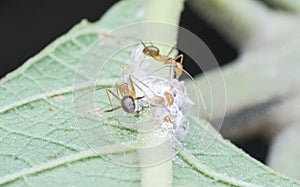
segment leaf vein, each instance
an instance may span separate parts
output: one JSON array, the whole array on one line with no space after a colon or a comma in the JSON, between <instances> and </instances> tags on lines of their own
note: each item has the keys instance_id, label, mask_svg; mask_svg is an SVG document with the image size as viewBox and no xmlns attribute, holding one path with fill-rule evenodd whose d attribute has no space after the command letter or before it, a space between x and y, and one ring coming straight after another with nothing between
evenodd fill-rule
<instances>
[{"instance_id":1,"label":"leaf vein","mask_svg":"<svg viewBox=\"0 0 300 187\"><path fill-rule=\"evenodd\" d=\"M112 153L117 153L124 152L132 150L132 148L124 147L124 145L122 144L115 144L108 146L99 148L99 150L97 150L98 155L92 150L88 150L79 152L74 154L59 158L45 163L41 163L41 164L34 167L29 168L25 169L22 170L13 174L7 175L1 178L0 179L0 185L4 185L25 177L28 176L36 174L49 170L59 167L63 166L70 163L79 161L90 158L97 157L101 157L100 155Z\"/></svg>"}]
</instances>

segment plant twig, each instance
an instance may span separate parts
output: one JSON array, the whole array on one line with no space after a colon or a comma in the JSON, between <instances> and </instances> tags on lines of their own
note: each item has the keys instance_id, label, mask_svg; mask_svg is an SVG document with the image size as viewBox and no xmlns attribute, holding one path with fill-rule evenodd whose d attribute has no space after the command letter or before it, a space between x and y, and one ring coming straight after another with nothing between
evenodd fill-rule
<instances>
[{"instance_id":1,"label":"plant twig","mask_svg":"<svg viewBox=\"0 0 300 187\"><path fill-rule=\"evenodd\" d=\"M240 1L232 0L189 0L191 7L200 15L204 17L218 30L227 38L234 44L238 47L243 47L249 38L256 29L261 25L266 23L269 17L273 13L261 3L251 0L238 0Z\"/></svg>"},{"instance_id":2,"label":"plant twig","mask_svg":"<svg viewBox=\"0 0 300 187\"><path fill-rule=\"evenodd\" d=\"M296 107L300 96L296 92L300 90L299 74L300 70L299 63L300 56L298 50L300 46L300 40L296 33L300 32L300 25L297 16L289 15L271 11L258 2L249 0L234 1L234 0L201 0L193 3L199 7L201 15L208 18L219 30L234 42L241 41L243 50L239 58L230 64L222 68L222 70L226 84L227 98L227 104L226 117L222 129L225 136L232 138L245 138L257 133L264 132L264 136L272 136L278 132L284 126L297 118L295 114L300 112L300 109ZM195 80L202 87L206 82L205 78L209 79L211 84L217 84L219 74L218 70L213 70ZM204 100L210 100L210 93L204 89ZM261 128L272 125L272 130L266 131L261 131ZM296 109L286 115L286 110L291 106ZM219 120L220 116L216 115L212 117ZM214 109L218 108L217 103L214 103Z\"/></svg>"},{"instance_id":3,"label":"plant twig","mask_svg":"<svg viewBox=\"0 0 300 187\"><path fill-rule=\"evenodd\" d=\"M261 128L261 124L269 124L273 127L283 127L289 120L293 120L297 116L293 113L300 109L295 108L295 101L300 97L297 93L300 89L299 75L300 65L298 62L300 55L296 50L300 44L300 40L292 45L291 41L287 51L283 51L279 45L276 50L273 48L269 51L266 49L260 49L263 51L250 52L244 55L236 61L223 68L223 75L226 83L227 97L227 104L226 117L222 129L225 133L224 136L242 136L246 134L259 132ZM207 90L202 88L206 88L206 78L210 79L210 84L218 84L218 70L216 70L206 73L206 77L202 76L195 79L201 90ZM209 100L211 96L209 92L202 92L204 100ZM278 115L286 113L287 108L292 106L297 110L284 115ZM218 102L211 106L207 106L209 111L211 107L218 108ZM269 131L264 134L268 135L275 132ZM218 119L221 116L213 116L214 119ZM239 129L239 134L234 130Z\"/></svg>"},{"instance_id":4,"label":"plant twig","mask_svg":"<svg viewBox=\"0 0 300 187\"><path fill-rule=\"evenodd\" d=\"M155 151L146 151L142 149L139 151L140 155L140 160L142 168L142 174L141 183L143 187L153 186L162 187L167 187L172 185L172 179L173 175L172 170L172 161L173 160L169 159L157 165L149 167L143 167L143 164L147 165L147 162L151 162L152 159L156 157L156 160L167 158L170 158L172 153L172 148L170 143L162 148L155 148ZM146 10L145 21L159 22L166 24L178 25L180 17L181 12L183 8L184 0L148 0L147 3ZM152 28L150 24L145 24L145 32L146 39L161 38L171 44L176 44L178 29L175 27L171 28L171 30L165 30L157 28ZM153 146L153 142L160 142L161 140L157 136L150 134L146 136L152 137L149 138L142 137L141 142L142 143L149 146ZM157 46L164 52L168 51L169 49L163 46ZM150 142L144 142L146 141L152 141ZM164 26L161 27L164 28Z\"/></svg>"},{"instance_id":5,"label":"plant twig","mask_svg":"<svg viewBox=\"0 0 300 187\"><path fill-rule=\"evenodd\" d=\"M166 23L176 25L179 23L180 15L183 8L184 0L163 0L165 1L157 0L150 0L149 2L148 0L147 12L146 16L145 21L149 21Z\"/></svg>"},{"instance_id":6,"label":"plant twig","mask_svg":"<svg viewBox=\"0 0 300 187\"><path fill-rule=\"evenodd\" d=\"M274 6L288 10L294 12L300 12L300 1L296 0L263 0L270 4Z\"/></svg>"},{"instance_id":7,"label":"plant twig","mask_svg":"<svg viewBox=\"0 0 300 187\"><path fill-rule=\"evenodd\" d=\"M297 121L281 132L272 144L267 160L269 166L276 170L277 170L285 174L299 179L300 178L299 167L299 160L298 162L300 151L299 142L300 138L299 136L300 126L298 121Z\"/></svg>"},{"instance_id":8,"label":"plant twig","mask_svg":"<svg viewBox=\"0 0 300 187\"><path fill-rule=\"evenodd\" d=\"M146 40L163 41L168 44L172 45L176 44L178 32L178 28L177 27L179 23L181 13L183 9L184 0L163 0L165 1L157 0L148 0L148 6L146 6L146 12L145 21L150 22L156 22L153 28L153 24L145 24L145 34ZM169 52L170 48L166 46L162 45L156 44L158 48L159 47L163 54L167 54ZM169 27L166 25L170 25Z\"/></svg>"}]
</instances>

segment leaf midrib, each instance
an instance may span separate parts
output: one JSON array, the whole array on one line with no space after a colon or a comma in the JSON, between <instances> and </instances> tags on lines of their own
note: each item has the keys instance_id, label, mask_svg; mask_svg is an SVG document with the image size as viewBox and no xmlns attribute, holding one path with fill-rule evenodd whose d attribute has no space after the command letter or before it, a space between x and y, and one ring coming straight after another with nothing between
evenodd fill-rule
<instances>
[{"instance_id":1,"label":"leaf midrib","mask_svg":"<svg viewBox=\"0 0 300 187\"><path fill-rule=\"evenodd\" d=\"M199 173L208 177L218 182L233 186L241 186L254 187L258 187L258 185L256 185L239 180L236 179L225 175L223 175L207 167L198 161L192 154L185 150L184 150L178 154L179 158L180 158L186 163L193 168Z\"/></svg>"}]
</instances>

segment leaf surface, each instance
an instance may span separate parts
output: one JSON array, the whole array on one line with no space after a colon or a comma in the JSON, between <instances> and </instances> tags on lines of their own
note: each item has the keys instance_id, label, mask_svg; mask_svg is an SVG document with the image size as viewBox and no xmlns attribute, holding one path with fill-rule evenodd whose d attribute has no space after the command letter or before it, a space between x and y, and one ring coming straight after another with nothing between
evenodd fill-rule
<instances>
[{"instance_id":1,"label":"leaf surface","mask_svg":"<svg viewBox=\"0 0 300 187\"><path fill-rule=\"evenodd\" d=\"M74 118L72 99L73 89L73 82L80 60L91 46L108 31L122 25L140 21L144 17L138 16L140 11L144 9L144 1L128 0L119 3L106 13L101 20L93 24L83 21L28 61L20 68L9 74L1 80L0 89L0 186L140 186L141 172L139 168L132 168L119 166L106 161L89 149L80 134ZM211 132L215 131L205 122L191 123L199 128L183 152L175 157L173 163L173 186L300 186L298 182L274 172L249 156L218 135L215 140L204 152L200 152L202 135L209 128ZM100 153L104 154L116 151L120 151L117 145L110 146L112 147L100 149ZM89 75L84 73L79 75L84 79L89 80ZM115 61L115 67L120 67L121 61Z\"/></svg>"}]
</instances>

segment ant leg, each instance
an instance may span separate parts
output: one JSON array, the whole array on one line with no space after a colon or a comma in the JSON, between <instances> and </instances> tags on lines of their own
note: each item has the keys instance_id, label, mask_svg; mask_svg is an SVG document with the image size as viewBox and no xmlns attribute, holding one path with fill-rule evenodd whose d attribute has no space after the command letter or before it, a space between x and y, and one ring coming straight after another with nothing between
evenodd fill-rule
<instances>
[{"instance_id":1,"label":"ant leg","mask_svg":"<svg viewBox=\"0 0 300 187\"><path fill-rule=\"evenodd\" d=\"M175 67L173 66L175 65L171 64L169 70L169 77L170 81L172 77L172 72L174 72Z\"/></svg>"},{"instance_id":2,"label":"ant leg","mask_svg":"<svg viewBox=\"0 0 300 187\"><path fill-rule=\"evenodd\" d=\"M178 55L178 56L174 58L175 64L175 70L177 80L181 75L183 70L183 64L182 66L183 62L183 54L182 54ZM180 62L177 62L178 59L180 59Z\"/></svg>"},{"instance_id":3,"label":"ant leg","mask_svg":"<svg viewBox=\"0 0 300 187\"><path fill-rule=\"evenodd\" d=\"M134 98L136 97L136 93L133 82L130 74L129 76L128 80L129 78L129 83L131 87L131 93Z\"/></svg>"},{"instance_id":4,"label":"ant leg","mask_svg":"<svg viewBox=\"0 0 300 187\"><path fill-rule=\"evenodd\" d=\"M109 97L109 93L113 95L114 97L120 101L121 101L121 97L120 99L119 96L111 91L112 90L106 89L106 92ZM111 102L110 96L109 99Z\"/></svg>"},{"instance_id":5,"label":"ant leg","mask_svg":"<svg viewBox=\"0 0 300 187\"><path fill-rule=\"evenodd\" d=\"M123 107L119 106L114 108L113 108L109 110L105 110L104 112L112 112L121 108Z\"/></svg>"},{"instance_id":6,"label":"ant leg","mask_svg":"<svg viewBox=\"0 0 300 187\"><path fill-rule=\"evenodd\" d=\"M135 100L139 100L144 98L146 96L140 96L142 97L137 97L133 99Z\"/></svg>"},{"instance_id":7,"label":"ant leg","mask_svg":"<svg viewBox=\"0 0 300 187\"><path fill-rule=\"evenodd\" d=\"M176 43L170 50L167 55L168 58L169 56L169 54L170 56L175 49L176 47Z\"/></svg>"},{"instance_id":8,"label":"ant leg","mask_svg":"<svg viewBox=\"0 0 300 187\"><path fill-rule=\"evenodd\" d=\"M147 47L143 41L141 39L140 41L144 47L145 49Z\"/></svg>"},{"instance_id":9,"label":"ant leg","mask_svg":"<svg viewBox=\"0 0 300 187\"><path fill-rule=\"evenodd\" d=\"M172 69L174 66L171 64L165 64L164 66L154 70L154 71L149 72L151 73L147 73L150 75L160 71L164 69L164 68L168 68ZM171 75L170 74L170 76L171 76ZM150 88L150 90L151 90L151 89Z\"/></svg>"},{"instance_id":10,"label":"ant leg","mask_svg":"<svg viewBox=\"0 0 300 187\"><path fill-rule=\"evenodd\" d=\"M120 86L117 82L115 85L115 89L117 94L115 94L119 96L120 94L122 98L123 97L122 93L120 91Z\"/></svg>"},{"instance_id":11,"label":"ant leg","mask_svg":"<svg viewBox=\"0 0 300 187\"><path fill-rule=\"evenodd\" d=\"M176 47L176 44L174 44L174 45L170 50L167 55L168 58L171 54L172 54ZM173 59L171 62L171 64L169 72L170 80L172 76L172 69L176 67L173 67L173 61L172 63Z\"/></svg>"},{"instance_id":12,"label":"ant leg","mask_svg":"<svg viewBox=\"0 0 300 187\"><path fill-rule=\"evenodd\" d=\"M176 61L179 59L180 59L180 64L183 64L183 56L184 58L183 54L181 54L177 56L173 59Z\"/></svg>"},{"instance_id":13,"label":"ant leg","mask_svg":"<svg viewBox=\"0 0 300 187\"><path fill-rule=\"evenodd\" d=\"M113 108L113 105L111 99L109 95L108 89L106 89L107 98L108 98L111 108Z\"/></svg>"},{"instance_id":14,"label":"ant leg","mask_svg":"<svg viewBox=\"0 0 300 187\"><path fill-rule=\"evenodd\" d=\"M157 96L154 92L155 91L153 91L144 83L136 77L135 77L131 75L130 74L130 79L132 79L132 77L136 80L141 84L151 91L154 96L154 98L159 97L161 96ZM151 99L141 87L137 84L133 82L133 83L139 90L145 94L144 96L139 97L135 97L134 100L139 100L144 98L145 97L149 98L150 99ZM146 101L149 105L150 106L154 106L151 102L147 101Z\"/></svg>"},{"instance_id":15,"label":"ant leg","mask_svg":"<svg viewBox=\"0 0 300 187\"><path fill-rule=\"evenodd\" d=\"M111 107L112 109L104 111L105 112L109 112L119 109L121 106L114 108L112 102L110 95L111 94L116 98L119 100L121 100L117 95L110 90L108 89L106 89L106 93Z\"/></svg>"},{"instance_id":16,"label":"ant leg","mask_svg":"<svg viewBox=\"0 0 300 187\"><path fill-rule=\"evenodd\" d=\"M150 86L148 86L136 77L132 75L129 75L129 78L132 79L133 78L145 87L150 90L150 93L151 91L153 95L157 95L152 91L153 90L148 87ZM137 84L132 81L132 85L133 83L139 90L145 94L145 96L147 96L148 97L145 91Z\"/></svg>"}]
</instances>

